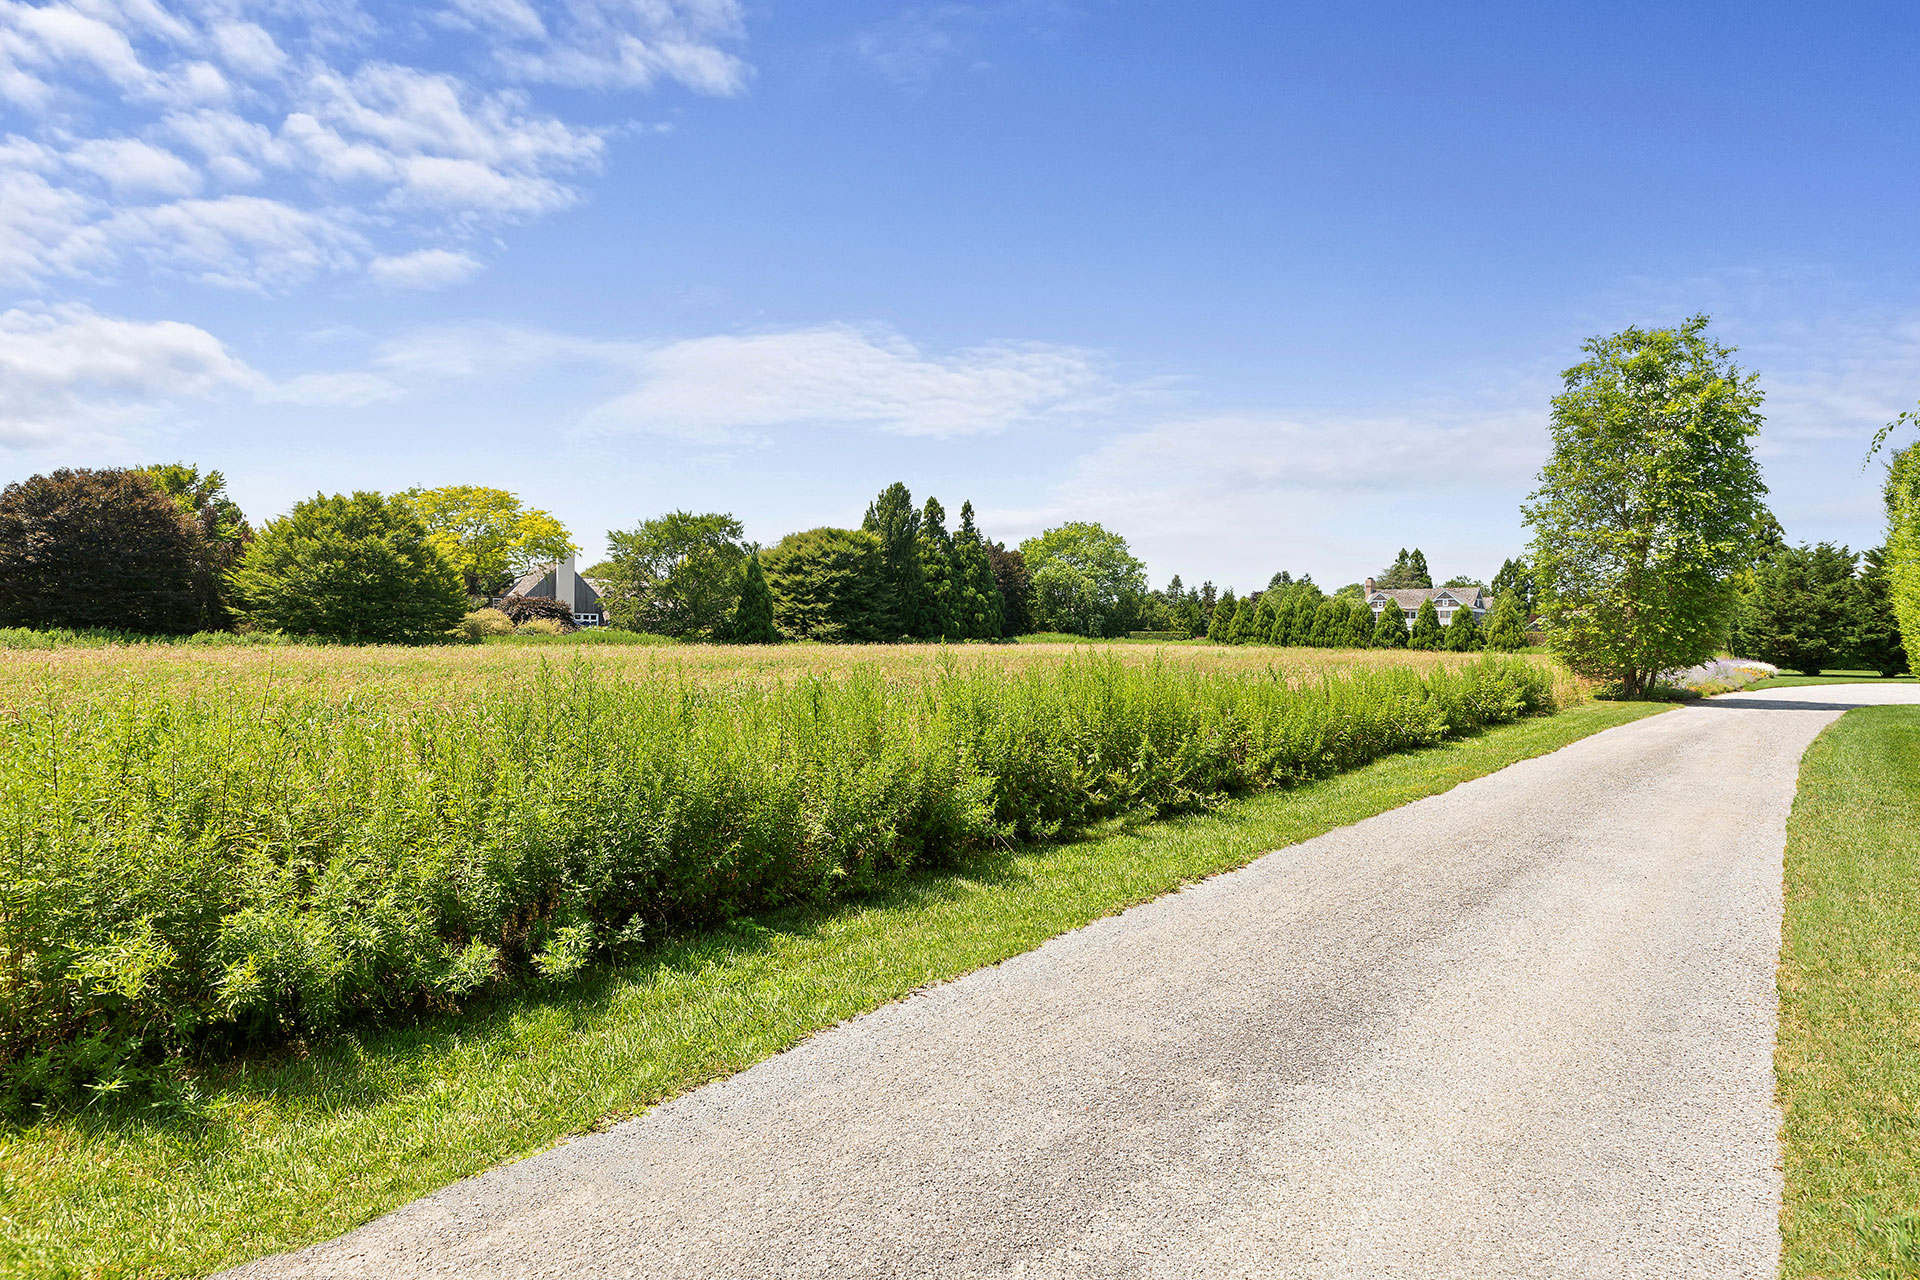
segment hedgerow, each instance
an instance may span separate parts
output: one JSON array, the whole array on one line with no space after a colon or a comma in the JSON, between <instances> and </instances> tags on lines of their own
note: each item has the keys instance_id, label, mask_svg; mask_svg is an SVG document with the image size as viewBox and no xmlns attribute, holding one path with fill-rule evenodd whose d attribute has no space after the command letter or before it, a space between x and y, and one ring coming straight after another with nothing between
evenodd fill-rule
<instances>
[{"instance_id":1,"label":"hedgerow","mask_svg":"<svg viewBox=\"0 0 1920 1280\"><path fill-rule=\"evenodd\" d=\"M583 665L543 671L505 696L418 702L390 690L333 698L265 687L202 694L101 693L91 701L39 700L0 710L0 1102L14 1109L148 1082L223 1052L451 1007L490 989L563 977L654 930L692 927L775 905L859 895L915 865L955 865L1009 841L1053 839L1118 813L1196 810L1235 793L1295 783L1552 707L1549 673L1524 661L1488 658L1456 670L1358 669L1295 687L1284 675L1210 672L1089 657L1039 671L949 667L925 681L895 682L865 671L770 684L701 685L664 672L624 683Z\"/></svg>"}]
</instances>

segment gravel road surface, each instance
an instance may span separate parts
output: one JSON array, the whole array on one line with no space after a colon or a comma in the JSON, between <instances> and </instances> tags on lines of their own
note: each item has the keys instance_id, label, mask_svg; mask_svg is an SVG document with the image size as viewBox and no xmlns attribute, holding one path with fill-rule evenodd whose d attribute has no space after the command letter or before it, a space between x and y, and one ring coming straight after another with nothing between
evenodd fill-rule
<instances>
[{"instance_id":1,"label":"gravel road surface","mask_svg":"<svg viewBox=\"0 0 1920 1280\"><path fill-rule=\"evenodd\" d=\"M1803 750L1849 704L1920 700L1920 686L1825 686L1735 694L1631 724L1292 848L817 1035L793 1050L623 1124L448 1188L329 1243L242 1268L245 1277L1300 1277L1773 1277L1780 1191L1772 1069L1784 827Z\"/></svg>"}]
</instances>

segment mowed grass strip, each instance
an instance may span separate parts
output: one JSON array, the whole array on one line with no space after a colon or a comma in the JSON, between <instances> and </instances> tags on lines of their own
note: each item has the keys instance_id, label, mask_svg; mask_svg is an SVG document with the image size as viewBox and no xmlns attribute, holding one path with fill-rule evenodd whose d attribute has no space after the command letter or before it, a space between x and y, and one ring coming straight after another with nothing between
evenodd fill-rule
<instances>
[{"instance_id":1,"label":"mowed grass strip","mask_svg":"<svg viewBox=\"0 0 1920 1280\"><path fill-rule=\"evenodd\" d=\"M1781 1004L1776 1070L1784 1116L1783 1276L1790 1280L1920 1276L1920 708L1891 706L1851 710L1817 739L1804 758L1786 846L1786 910L1779 981Z\"/></svg>"},{"instance_id":2,"label":"mowed grass strip","mask_svg":"<svg viewBox=\"0 0 1920 1280\"><path fill-rule=\"evenodd\" d=\"M536 1151L761 1060L814 1032L915 990L1028 950L1050 937L1284 847L1667 708L1649 704L1589 703L1282 792L1259 794L1202 817L1111 827L1082 842L1013 852L953 874L913 874L895 891L831 909L780 911L656 948L639 961L555 988L409 1028L327 1044L308 1055L239 1063L181 1107L83 1111L0 1135L0 1266L9 1274L152 1277L199 1274L332 1236L459 1178Z\"/></svg>"},{"instance_id":3,"label":"mowed grass strip","mask_svg":"<svg viewBox=\"0 0 1920 1280\"><path fill-rule=\"evenodd\" d=\"M1900 683L1916 683L1916 678L1912 676L1882 677L1877 672L1859 671L1830 671L1817 676L1789 674L1763 679L1746 686L1751 689L1841 684L1869 684L1876 685Z\"/></svg>"}]
</instances>

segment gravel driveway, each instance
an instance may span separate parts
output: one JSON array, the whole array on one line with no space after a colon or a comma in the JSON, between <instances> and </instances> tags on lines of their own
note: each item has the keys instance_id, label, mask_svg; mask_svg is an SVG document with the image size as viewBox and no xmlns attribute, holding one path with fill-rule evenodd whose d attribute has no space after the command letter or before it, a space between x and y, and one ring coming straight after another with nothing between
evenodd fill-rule
<instances>
[{"instance_id":1,"label":"gravel driveway","mask_svg":"<svg viewBox=\"0 0 1920 1280\"><path fill-rule=\"evenodd\" d=\"M988 1277L1772 1277L1780 1191L1771 1064L1784 828L1803 748L1849 704L1920 700L1920 686L1825 686L1736 694L1634 723L1292 848L815 1036L793 1050L614 1128L448 1188L330 1243L242 1268L243 1276Z\"/></svg>"}]
</instances>

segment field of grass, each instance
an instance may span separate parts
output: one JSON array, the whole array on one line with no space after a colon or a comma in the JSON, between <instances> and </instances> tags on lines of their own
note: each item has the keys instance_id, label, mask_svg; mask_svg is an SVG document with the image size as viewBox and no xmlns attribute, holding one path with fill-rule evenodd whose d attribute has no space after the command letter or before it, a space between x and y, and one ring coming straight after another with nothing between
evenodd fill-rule
<instances>
[{"instance_id":1,"label":"field of grass","mask_svg":"<svg viewBox=\"0 0 1920 1280\"><path fill-rule=\"evenodd\" d=\"M157 1107L108 1099L78 1112L50 1114L28 1128L0 1129L0 1273L115 1277L195 1275L333 1235L458 1178L537 1150L762 1059L815 1031L934 982L1028 950L1046 938L1286 846L1666 708L1649 704L1586 704L1548 718L1529 719L1286 790L1247 796L1212 813L1151 823L1111 822L1078 842L1001 850L958 870L918 871L850 904L795 906L650 946L621 964L395 1029L236 1061L196 1079L191 1089Z\"/></svg>"},{"instance_id":2,"label":"field of grass","mask_svg":"<svg viewBox=\"0 0 1920 1280\"><path fill-rule=\"evenodd\" d=\"M1787 1280L1860 1280L1920 1276L1920 996L1920 725L1920 708L1893 706L1851 710L1815 741L1803 760L1786 846L1786 911L1779 982L1781 1003L1776 1071L1784 1121L1783 1277Z\"/></svg>"}]
</instances>

